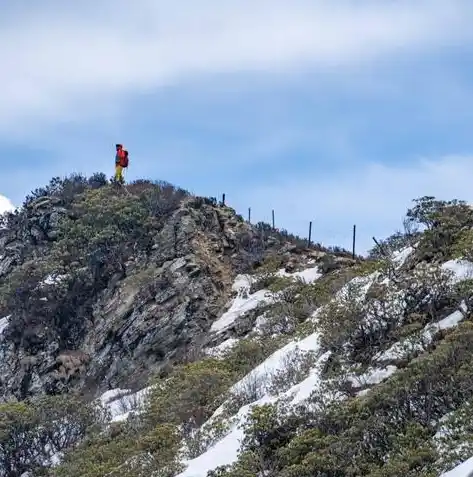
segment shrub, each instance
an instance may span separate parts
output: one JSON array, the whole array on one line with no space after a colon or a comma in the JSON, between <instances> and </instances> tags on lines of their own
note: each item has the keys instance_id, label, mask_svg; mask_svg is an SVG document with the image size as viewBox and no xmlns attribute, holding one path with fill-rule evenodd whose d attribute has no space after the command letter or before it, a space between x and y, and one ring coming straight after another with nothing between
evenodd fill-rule
<instances>
[{"instance_id":1,"label":"shrub","mask_svg":"<svg viewBox=\"0 0 473 477\"><path fill-rule=\"evenodd\" d=\"M259 272L256 279L251 283L250 293L254 293L258 291L263 289L267 289L272 292L277 293L283 291L295 283L294 279L290 277L279 276L274 272Z\"/></svg>"},{"instance_id":2,"label":"shrub","mask_svg":"<svg viewBox=\"0 0 473 477\"><path fill-rule=\"evenodd\" d=\"M103 411L90 404L83 403L80 399L71 395L54 397L46 396L30 401L15 403L0 404L0 475L9 476L20 475L25 472L31 472L37 475L44 472L52 463L55 457L78 444L84 437L88 431L104 422L105 416Z\"/></svg>"},{"instance_id":3,"label":"shrub","mask_svg":"<svg viewBox=\"0 0 473 477\"><path fill-rule=\"evenodd\" d=\"M279 348L280 342L276 339L271 339L247 338L241 340L225 354L224 360L233 373L237 376L242 377L247 374L260 364L275 351Z\"/></svg>"},{"instance_id":4,"label":"shrub","mask_svg":"<svg viewBox=\"0 0 473 477\"><path fill-rule=\"evenodd\" d=\"M233 375L226 362L211 357L197 362L190 363L174 368L169 377L152 389L147 398L146 410L144 414L148 425L158 425L166 423L170 424L181 425L186 435L194 429L202 425L211 415L223 401L223 396L233 382Z\"/></svg>"},{"instance_id":5,"label":"shrub","mask_svg":"<svg viewBox=\"0 0 473 477\"><path fill-rule=\"evenodd\" d=\"M409 475L416 475L414 469L425 466L427 470L436 458L436 452L426 442L435 434L436 424L446 414L459 406L473 395L470 378L473 332L471 323L464 323L432 352L417 359L372 390L364 397L341 402L335 402L321 415L312 417L313 428L304 432L292 440L283 452L286 457L288 475L317 475L324 472L333 472L328 475L369 475L374 469L384 467L388 462L400 469L399 459L410 453ZM419 451L416 455L415 448Z\"/></svg>"},{"instance_id":6,"label":"shrub","mask_svg":"<svg viewBox=\"0 0 473 477\"><path fill-rule=\"evenodd\" d=\"M92 256L102 260L107 259L122 262L125 251L135 244L141 245L150 232L151 224L148 219L148 214L138 198L113 195L106 189L100 189L87 192L74 203L73 212L73 218L66 219L61 225L60 236L55 248L56 253L66 262L78 261L87 263L88 258Z\"/></svg>"},{"instance_id":7,"label":"shrub","mask_svg":"<svg viewBox=\"0 0 473 477\"><path fill-rule=\"evenodd\" d=\"M419 257L430 258L436 256L444 258L449 258L458 248L456 244L458 240L462 240L461 234L473 226L473 210L466 202L457 200L448 201L440 201L436 200L432 197L424 197L417 200L416 206L407 213L408 218L414 223L418 223L427 228L419 241L418 252Z\"/></svg>"},{"instance_id":8,"label":"shrub","mask_svg":"<svg viewBox=\"0 0 473 477\"><path fill-rule=\"evenodd\" d=\"M270 383L268 387L268 391L275 395L279 394L289 389L293 386L303 381L308 376L310 371L314 366L317 360L317 353L296 348L285 356L281 364L280 368L273 372L270 377Z\"/></svg>"},{"instance_id":9,"label":"shrub","mask_svg":"<svg viewBox=\"0 0 473 477\"><path fill-rule=\"evenodd\" d=\"M86 177L80 174L72 174L64 178L58 177L54 177L47 186L38 188L27 195L23 203L23 207L28 207L36 200L43 197L53 197L59 199L61 205L66 206L72 203L78 194L80 194L89 188L95 189L96 188L102 187L107 184L106 176L102 173L95 173L89 178Z\"/></svg>"},{"instance_id":10,"label":"shrub","mask_svg":"<svg viewBox=\"0 0 473 477\"><path fill-rule=\"evenodd\" d=\"M255 402L263 397L269 378L268 372L263 374L254 372L255 373L250 373L237 383L230 393L224 405L224 414L227 416L233 416L245 405Z\"/></svg>"},{"instance_id":11,"label":"shrub","mask_svg":"<svg viewBox=\"0 0 473 477\"><path fill-rule=\"evenodd\" d=\"M470 400L465 402L462 406L446 416L442 421L439 427L438 432L435 436L434 441L440 454L440 458L436 464L436 470L440 473L448 470L453 467L470 458L473 452L473 401Z\"/></svg>"},{"instance_id":12,"label":"shrub","mask_svg":"<svg viewBox=\"0 0 473 477\"><path fill-rule=\"evenodd\" d=\"M231 465L220 467L208 473L208 477L248 477L258 475L266 475L271 476L278 475L283 463L280 451L294 434L298 421L292 421L291 418L286 418L287 410L285 403L278 403L252 407L243 425L244 437L241 444L238 461Z\"/></svg>"},{"instance_id":13,"label":"shrub","mask_svg":"<svg viewBox=\"0 0 473 477\"><path fill-rule=\"evenodd\" d=\"M184 198L189 196L188 192L165 181L160 181L150 182L152 181L139 180L132 183L127 186L128 191L132 194L137 194L151 217L155 217L160 219L167 216L178 208Z\"/></svg>"}]
</instances>

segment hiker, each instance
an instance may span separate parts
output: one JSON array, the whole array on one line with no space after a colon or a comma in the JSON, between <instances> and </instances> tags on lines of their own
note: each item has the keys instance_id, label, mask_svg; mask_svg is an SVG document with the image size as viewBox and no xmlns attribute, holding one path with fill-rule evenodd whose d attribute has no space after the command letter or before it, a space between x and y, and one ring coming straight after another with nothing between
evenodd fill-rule
<instances>
[{"instance_id":1,"label":"hiker","mask_svg":"<svg viewBox=\"0 0 473 477\"><path fill-rule=\"evenodd\" d=\"M124 182L123 173L123 169L128 167L128 151L120 144L116 144L115 170L115 179L118 183L123 184Z\"/></svg>"}]
</instances>

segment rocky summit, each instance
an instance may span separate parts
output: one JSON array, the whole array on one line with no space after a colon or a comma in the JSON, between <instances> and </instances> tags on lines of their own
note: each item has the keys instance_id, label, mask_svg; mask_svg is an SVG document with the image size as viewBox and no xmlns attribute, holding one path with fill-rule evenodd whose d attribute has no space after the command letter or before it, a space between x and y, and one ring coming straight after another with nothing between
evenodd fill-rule
<instances>
[{"instance_id":1,"label":"rocky summit","mask_svg":"<svg viewBox=\"0 0 473 477\"><path fill-rule=\"evenodd\" d=\"M313 477L468 477L473 470L473 323L473 209L461 200L441 201L429 196L417 199L405 215L404 230L378 241L367 257L355 257L339 247L326 248L264 223L252 224L215 198L199 197L169 183L143 180L120 186L108 182L103 174L52 179L49 184L32 192L19 208L2 216L0 232L0 477L106 477Z\"/></svg>"}]
</instances>

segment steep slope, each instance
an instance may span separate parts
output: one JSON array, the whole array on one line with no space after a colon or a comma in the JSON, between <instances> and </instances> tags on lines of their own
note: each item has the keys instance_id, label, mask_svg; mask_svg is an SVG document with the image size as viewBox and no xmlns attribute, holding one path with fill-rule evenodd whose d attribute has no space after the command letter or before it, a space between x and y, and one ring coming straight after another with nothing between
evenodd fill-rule
<instances>
[{"instance_id":1,"label":"steep slope","mask_svg":"<svg viewBox=\"0 0 473 477\"><path fill-rule=\"evenodd\" d=\"M228 208L215 206L211 201L193 197L166 184L157 185L140 183L128 187L130 195L99 182L91 185L77 177L64 184L51 183L50 189L29 200L21 212L8 216L7 227L0 232L0 293L3 319L0 353L2 365L0 372L0 393L5 398L15 397L19 399L42 392L55 393L73 389L95 392L118 386L142 386L152 374L166 367L166 363L184 359L188 350L205 344L206 332L221 313L230 293L233 279L238 270L251 265L258 257L257 244L259 240L254 231Z\"/></svg>"},{"instance_id":2,"label":"steep slope","mask_svg":"<svg viewBox=\"0 0 473 477\"><path fill-rule=\"evenodd\" d=\"M422 198L407 212L407 223L425 228L397 233L373 249L370 259L351 259L346 252L307 247L301 239L278 233L264 224L248 225L231 209L208 199L195 197L170 185L138 182L125 191L112 188L99 176L54 182L27 199L22 210L5 218L6 229L1 232L2 276L0 291L2 314L0 341L2 390L5 400L28 399L0 406L0 476L38 475L96 477L177 476L182 477L303 476L437 477L452 468L452 476L467 475L473 451L472 402L473 211L467 204Z\"/></svg>"}]
</instances>

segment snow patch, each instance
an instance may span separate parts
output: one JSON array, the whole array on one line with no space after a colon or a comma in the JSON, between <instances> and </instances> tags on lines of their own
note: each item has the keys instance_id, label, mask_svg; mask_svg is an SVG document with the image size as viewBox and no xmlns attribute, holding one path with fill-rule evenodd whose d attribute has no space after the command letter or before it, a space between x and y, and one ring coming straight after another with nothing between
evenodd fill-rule
<instances>
[{"instance_id":1,"label":"snow patch","mask_svg":"<svg viewBox=\"0 0 473 477\"><path fill-rule=\"evenodd\" d=\"M221 357L223 356L235 346L239 341L238 339L233 338L229 338L218 345L214 347L206 349L206 353L208 356L217 357Z\"/></svg>"},{"instance_id":2,"label":"snow patch","mask_svg":"<svg viewBox=\"0 0 473 477\"><path fill-rule=\"evenodd\" d=\"M394 252L392 256L392 260L396 266L396 268L400 268L405 262L410 255L411 255L414 250L414 248L410 246L405 248L398 251Z\"/></svg>"},{"instance_id":3,"label":"snow patch","mask_svg":"<svg viewBox=\"0 0 473 477\"><path fill-rule=\"evenodd\" d=\"M250 381L257 379L263 380L265 376L269 376L275 372L282 368L284 361L290 354L298 349L302 351L312 351L317 352L320 348L320 342L319 333L314 333L299 341L292 341L275 352L262 363L256 367L237 383L233 385L230 391L232 392L236 391Z\"/></svg>"},{"instance_id":4,"label":"snow patch","mask_svg":"<svg viewBox=\"0 0 473 477\"><path fill-rule=\"evenodd\" d=\"M247 312L255 309L262 304L273 304L277 299L278 293L273 293L266 289L260 290L250 295L250 289L255 277L248 275L238 275L235 280L231 289L238 294L232 301L228 310L217 320L211 325L211 332L221 332L227 329L242 315ZM318 266L310 268L304 270L292 273L288 273L283 269L278 270L277 275L283 277L287 277L301 280L308 284L312 283L322 276Z\"/></svg>"},{"instance_id":5,"label":"snow patch","mask_svg":"<svg viewBox=\"0 0 473 477\"><path fill-rule=\"evenodd\" d=\"M256 308L261 304L266 303L268 304L274 302L274 296L266 289L260 290L252 294L249 293L252 281L251 277L248 275L238 275L232 287L232 290L237 292L237 296L232 302L230 308L217 320L212 324L211 329L212 332L222 332L232 325L240 316L247 312Z\"/></svg>"},{"instance_id":6,"label":"snow patch","mask_svg":"<svg viewBox=\"0 0 473 477\"><path fill-rule=\"evenodd\" d=\"M472 457L448 472L442 474L438 477L471 477L471 476L473 472L473 457Z\"/></svg>"},{"instance_id":7,"label":"snow patch","mask_svg":"<svg viewBox=\"0 0 473 477\"><path fill-rule=\"evenodd\" d=\"M9 323L9 318L10 320L11 315L9 315L0 319L0 335L2 334L7 327Z\"/></svg>"},{"instance_id":8,"label":"snow patch","mask_svg":"<svg viewBox=\"0 0 473 477\"><path fill-rule=\"evenodd\" d=\"M473 278L473 263L465 260L454 259L456 260L450 260L442 264L441 268L446 271L449 271L453 273L452 282L456 283Z\"/></svg>"},{"instance_id":9,"label":"snow patch","mask_svg":"<svg viewBox=\"0 0 473 477\"><path fill-rule=\"evenodd\" d=\"M231 464L237 460L241 443L244 436L242 425L246 420L250 412L252 407L270 403L274 403L281 399L292 398L292 404L297 404L308 398L320 383L320 377L321 367L331 353L327 352L320 356L317 363L311 371L309 377L278 396L271 396L266 394L256 401L242 407L235 416L229 433L201 455L194 459L182 463L187 466L186 470L175 477L206 477L208 472L219 466ZM299 342L303 347L318 346L318 339L313 334L311 336ZM267 361L267 369L276 364L279 360L281 356L274 353ZM292 343L283 348L287 350L291 349L290 345L295 346ZM218 411L209 419L212 420Z\"/></svg>"},{"instance_id":10,"label":"snow patch","mask_svg":"<svg viewBox=\"0 0 473 477\"><path fill-rule=\"evenodd\" d=\"M356 288L356 292L354 298L357 303L363 303L366 297L367 292L371 286L376 280L380 276L380 272L376 271L364 277L356 277L351 280L340 289L335 295L333 301L343 301L349 299L352 292L353 288Z\"/></svg>"},{"instance_id":11,"label":"snow patch","mask_svg":"<svg viewBox=\"0 0 473 477\"><path fill-rule=\"evenodd\" d=\"M40 283L43 285L54 285L58 284L62 281L67 278L67 274L50 274Z\"/></svg>"},{"instance_id":12,"label":"snow patch","mask_svg":"<svg viewBox=\"0 0 473 477\"><path fill-rule=\"evenodd\" d=\"M118 388L107 391L100 396L99 399L104 407L108 408L111 418L111 422L125 421L133 411L139 413L142 409L148 395L153 386L151 386L134 393L128 389L122 389Z\"/></svg>"},{"instance_id":13,"label":"snow patch","mask_svg":"<svg viewBox=\"0 0 473 477\"><path fill-rule=\"evenodd\" d=\"M374 358L375 361L383 361L398 360L406 358L410 353L424 350L426 345L430 344L433 340L436 333L443 330L455 327L464 319L468 309L466 304L463 300L460 306L460 310L455 311L440 321L426 325L423 330L420 337L416 340L408 339L396 343L387 350L381 353L377 354Z\"/></svg>"},{"instance_id":14,"label":"snow patch","mask_svg":"<svg viewBox=\"0 0 473 477\"><path fill-rule=\"evenodd\" d=\"M368 386L372 386L380 383L385 380L391 376L397 371L397 367L390 365L384 368L371 368L363 374L359 376L353 376L348 379L353 385L356 388ZM358 394L364 394L370 390L363 390Z\"/></svg>"},{"instance_id":15,"label":"snow patch","mask_svg":"<svg viewBox=\"0 0 473 477\"><path fill-rule=\"evenodd\" d=\"M278 276L284 277L288 277L298 279L298 278L308 284L312 283L324 275L320 271L319 267L315 266L317 267L308 268L304 270L292 273L287 273L284 269L280 269L277 273Z\"/></svg>"}]
</instances>

